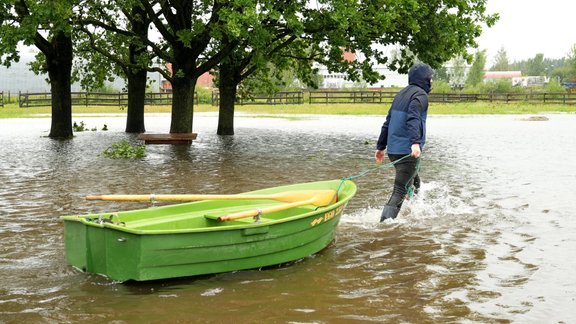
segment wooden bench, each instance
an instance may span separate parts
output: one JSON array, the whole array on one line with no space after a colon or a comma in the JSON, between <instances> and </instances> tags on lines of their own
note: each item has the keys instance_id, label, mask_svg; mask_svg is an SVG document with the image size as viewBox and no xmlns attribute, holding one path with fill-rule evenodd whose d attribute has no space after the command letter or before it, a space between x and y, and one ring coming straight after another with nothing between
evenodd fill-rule
<instances>
[{"instance_id":1,"label":"wooden bench","mask_svg":"<svg viewBox=\"0 0 576 324\"><path fill-rule=\"evenodd\" d=\"M196 139L197 135L196 133L180 133L158 134L149 134L143 133L138 135L138 139L144 140L145 144L164 144L187 145L191 145L192 141Z\"/></svg>"}]
</instances>

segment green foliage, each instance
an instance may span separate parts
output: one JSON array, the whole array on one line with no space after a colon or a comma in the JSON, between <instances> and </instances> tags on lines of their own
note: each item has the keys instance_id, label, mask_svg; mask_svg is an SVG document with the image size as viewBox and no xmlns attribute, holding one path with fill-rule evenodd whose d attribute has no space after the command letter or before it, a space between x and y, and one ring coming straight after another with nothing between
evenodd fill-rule
<instances>
[{"instance_id":1,"label":"green foliage","mask_svg":"<svg viewBox=\"0 0 576 324\"><path fill-rule=\"evenodd\" d=\"M73 125L73 131L76 132L80 132L87 131L88 129L83 121L79 121L81 122L79 123L74 122Z\"/></svg>"},{"instance_id":2,"label":"green foliage","mask_svg":"<svg viewBox=\"0 0 576 324\"><path fill-rule=\"evenodd\" d=\"M435 69L434 80L435 82L440 81L442 81L448 83L450 82L450 76L449 76L447 68L444 65L440 67Z\"/></svg>"},{"instance_id":3,"label":"green foliage","mask_svg":"<svg viewBox=\"0 0 576 324\"><path fill-rule=\"evenodd\" d=\"M544 55L540 53L541 54L536 54L534 58L528 60L526 68L525 75L530 76L541 76L545 75L544 56Z\"/></svg>"},{"instance_id":4,"label":"green foliage","mask_svg":"<svg viewBox=\"0 0 576 324\"><path fill-rule=\"evenodd\" d=\"M466 49L475 46L475 38L480 35L483 25L491 27L499 16L486 14L485 0L425 1L403 1L401 5L390 5L389 1L382 0L334 1L319 2L316 6L309 6L307 2L288 2L266 1L259 3L261 16L251 21L256 25L243 25L238 19L234 19L236 34L243 44L228 59L237 61L238 73L242 79L245 71L260 70L264 72L255 79L260 81L268 79L270 84L263 86L244 85L243 90L256 89L260 92L268 88L290 90L290 83L276 82L270 79L283 80L269 71L270 62L278 70L290 70L303 84L315 87L318 81L317 74L312 63L316 62L326 66L330 72L345 73L349 80L361 83L378 81L381 77L374 69L375 63L386 65L389 69L406 72L417 58L436 67L457 54L467 57ZM363 59L351 61L342 60L344 52L353 52ZM390 56L386 45L396 45L399 50Z\"/></svg>"},{"instance_id":5,"label":"green foliage","mask_svg":"<svg viewBox=\"0 0 576 324\"><path fill-rule=\"evenodd\" d=\"M562 64L563 72L562 76L560 79L563 81L576 81L576 44L574 44L571 49L567 56L563 65Z\"/></svg>"},{"instance_id":6,"label":"green foliage","mask_svg":"<svg viewBox=\"0 0 576 324\"><path fill-rule=\"evenodd\" d=\"M465 85L468 87L472 86L473 87L479 85L483 80L484 76L484 72L486 61L486 52L487 51L483 50L479 51L475 54L475 57L467 77Z\"/></svg>"},{"instance_id":7,"label":"green foliage","mask_svg":"<svg viewBox=\"0 0 576 324\"><path fill-rule=\"evenodd\" d=\"M494 64L492 66L490 70L493 71L509 71L509 61L508 59L506 50L502 47L503 48L499 49L494 60Z\"/></svg>"},{"instance_id":8,"label":"green foliage","mask_svg":"<svg viewBox=\"0 0 576 324\"><path fill-rule=\"evenodd\" d=\"M212 102L212 89L210 88L197 87L195 91L195 94L198 98L198 103L201 104L211 104Z\"/></svg>"},{"instance_id":9,"label":"green foliage","mask_svg":"<svg viewBox=\"0 0 576 324\"><path fill-rule=\"evenodd\" d=\"M119 92L118 89L114 88L114 85L110 83L103 83L100 87L93 89L93 92L100 93L105 93L109 94L113 93L117 93Z\"/></svg>"},{"instance_id":10,"label":"green foliage","mask_svg":"<svg viewBox=\"0 0 576 324\"><path fill-rule=\"evenodd\" d=\"M44 1L40 0L23 0L19 1L2 1L0 8L0 63L9 67L12 62L20 59L18 44L30 45L40 45L39 49L43 51L47 49L45 41L49 42L53 40L56 34L62 33L67 36L71 35L72 31L72 27L70 21L74 14L72 9L77 1L63 0ZM32 65L37 67L36 72L44 72L44 62L38 61ZM42 54L39 59L45 59Z\"/></svg>"},{"instance_id":11,"label":"green foliage","mask_svg":"<svg viewBox=\"0 0 576 324\"><path fill-rule=\"evenodd\" d=\"M477 85L477 90L481 93L496 93L501 94L518 92L523 88L516 87L518 88L513 88L511 80L507 79L501 79L499 80L491 81L482 83Z\"/></svg>"},{"instance_id":12,"label":"green foliage","mask_svg":"<svg viewBox=\"0 0 576 324\"><path fill-rule=\"evenodd\" d=\"M448 82L434 79L432 83L432 88L431 92L436 93L448 93L452 92L452 89L449 83Z\"/></svg>"},{"instance_id":13,"label":"green foliage","mask_svg":"<svg viewBox=\"0 0 576 324\"><path fill-rule=\"evenodd\" d=\"M142 158L146 156L146 150L144 145L132 145L126 140L121 140L121 141L114 143L102 153L102 156L109 158L116 159L135 159Z\"/></svg>"},{"instance_id":14,"label":"green foliage","mask_svg":"<svg viewBox=\"0 0 576 324\"><path fill-rule=\"evenodd\" d=\"M545 92L552 93L563 93L567 90L555 79L551 79L545 88Z\"/></svg>"},{"instance_id":15,"label":"green foliage","mask_svg":"<svg viewBox=\"0 0 576 324\"><path fill-rule=\"evenodd\" d=\"M82 132L87 131L89 130L93 131L97 131L98 130L97 127L93 127L90 129L89 129L83 121L78 122L80 123L73 122L73 126L72 124L73 130L75 132ZM100 130L105 131L109 130L108 129L108 127L105 123L102 129Z\"/></svg>"}]
</instances>

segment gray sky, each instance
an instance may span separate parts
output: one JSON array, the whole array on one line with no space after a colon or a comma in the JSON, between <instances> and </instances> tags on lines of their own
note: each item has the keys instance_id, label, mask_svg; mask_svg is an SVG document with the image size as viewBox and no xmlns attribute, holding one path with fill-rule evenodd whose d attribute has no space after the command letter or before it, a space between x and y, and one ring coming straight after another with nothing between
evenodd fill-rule
<instances>
[{"instance_id":1,"label":"gray sky","mask_svg":"<svg viewBox=\"0 0 576 324\"><path fill-rule=\"evenodd\" d=\"M504 47L511 62L532 58L539 53L543 53L545 58L555 59L565 57L576 43L576 25L574 21L574 14L576 7L576 3L572 0L487 0L487 11L491 13L498 12L501 19L491 28L484 28L483 35L478 39L479 49L487 49L487 66L491 65L494 60L494 56L500 48Z\"/></svg>"}]
</instances>

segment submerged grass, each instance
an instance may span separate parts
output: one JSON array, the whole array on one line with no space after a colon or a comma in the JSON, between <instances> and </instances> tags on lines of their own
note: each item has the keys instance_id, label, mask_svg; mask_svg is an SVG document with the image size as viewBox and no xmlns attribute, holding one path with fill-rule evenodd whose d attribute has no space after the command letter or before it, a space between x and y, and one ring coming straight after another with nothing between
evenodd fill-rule
<instances>
[{"instance_id":1,"label":"submerged grass","mask_svg":"<svg viewBox=\"0 0 576 324\"><path fill-rule=\"evenodd\" d=\"M471 103L430 103L429 114L447 115L500 114L530 114L564 112L576 113L576 105L543 104L482 102L473 102ZM235 107L235 111L240 113L273 115L278 114L318 114L341 115L385 115L389 108L390 104L302 104L298 105L239 105ZM24 118L49 117L51 113L51 107L18 108L17 104L10 104L0 107L0 118ZM103 114L127 114L126 107L102 106L73 106L73 115L82 114L98 115ZM170 113L171 106L146 106L145 113ZM204 104L194 106L194 112L218 112L218 107Z\"/></svg>"}]
</instances>

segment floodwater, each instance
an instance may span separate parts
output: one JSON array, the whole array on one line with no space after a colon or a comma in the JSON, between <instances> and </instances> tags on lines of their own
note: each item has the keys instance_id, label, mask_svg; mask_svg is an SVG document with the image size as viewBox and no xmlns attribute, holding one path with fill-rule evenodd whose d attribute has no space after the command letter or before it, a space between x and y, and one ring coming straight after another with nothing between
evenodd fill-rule
<instances>
[{"instance_id":1,"label":"floodwater","mask_svg":"<svg viewBox=\"0 0 576 324\"><path fill-rule=\"evenodd\" d=\"M340 323L379 322L402 323L472 323L507 322L532 323L576 323L576 132L576 114L549 114L546 120L528 120L530 116L431 116L421 170L423 185L420 195L406 202L397 220L378 223L381 208L391 190L393 169L376 169L371 155L384 117L346 116L237 116L235 137L216 137L217 115L196 113L193 127L199 138L189 147L163 145L147 146L147 157L139 161L113 160L99 156L109 145L122 139L138 142L134 136L123 133L125 118L110 116L75 116L74 120L99 129L106 123L108 131L79 132L72 141L56 141L46 138L50 123L49 118L0 120L0 323L139 323L143 322L216 323ZM61 215L146 207L144 203L90 202L83 200L84 195L106 193L233 193L292 183L356 176L367 170L369 174L355 179L360 190L344 212L334 244L320 253L285 266L197 277L139 283L117 283L100 276L83 273L67 265L65 261ZM150 115L146 120L148 132L165 132L169 127L169 115Z\"/></svg>"}]
</instances>

